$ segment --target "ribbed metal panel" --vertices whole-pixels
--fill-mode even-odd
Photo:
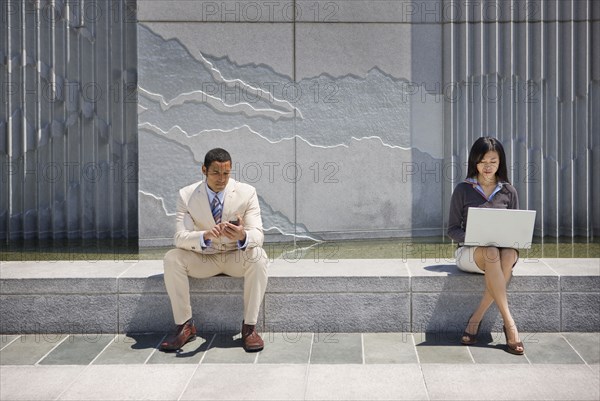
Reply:
[[[2,86],[0,108],[0,179],[2,183],[0,197],[0,239],[137,237],[137,107],[136,0],[5,0],[0,3],[0,82]]]
[[[459,15],[452,14],[445,23],[444,76],[448,100],[445,112],[446,159],[461,167],[462,174],[449,180],[444,192],[448,204],[453,187],[465,176],[469,148],[476,138],[487,135],[498,137],[504,145],[510,165],[510,178],[518,190],[521,208],[537,209],[536,234],[544,236],[597,236],[600,231],[600,69],[600,2],[592,0],[507,0],[487,1],[445,0],[449,9],[465,11]]]

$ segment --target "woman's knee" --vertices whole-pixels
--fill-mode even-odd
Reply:
[[[512,269],[518,260],[519,256],[518,251],[514,249],[510,248],[504,248],[500,250],[500,257],[502,261],[502,265],[504,265],[508,266]]]
[[[490,264],[494,264],[500,261],[500,252],[498,248],[493,246],[488,246],[486,247],[482,247],[483,249],[483,255],[486,265]]]
[[[518,253],[516,249],[510,248],[502,248],[500,251],[501,258],[503,259],[505,258],[517,260],[518,258]]]

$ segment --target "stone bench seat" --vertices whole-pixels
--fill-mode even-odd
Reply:
[[[450,260],[342,259],[336,261],[292,260],[276,259],[270,265],[270,277],[259,320],[262,330],[303,332],[461,332],[468,317],[479,301],[484,287],[483,275],[462,273]],[[120,261],[3,262],[0,266],[0,333],[122,333],[171,331],[173,323],[169,300],[164,286],[162,260]],[[509,304],[521,332],[600,332],[600,259],[523,259],[516,266],[509,288]],[[243,279],[217,275],[207,279],[191,279],[192,306],[197,325],[207,331],[238,331],[242,320]],[[483,330],[501,331],[499,311],[493,305],[483,324]]]

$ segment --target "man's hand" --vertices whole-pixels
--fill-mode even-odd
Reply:
[[[208,230],[204,232],[204,239],[205,241],[210,240],[212,240],[221,236],[222,234],[222,229],[223,223],[221,223],[216,225],[210,230]]]
[[[239,225],[235,225],[228,222],[220,223],[221,227],[221,234],[232,240],[236,240],[238,241],[245,242],[246,237],[246,233],[244,227],[243,220],[239,214],[235,216],[238,218]]]

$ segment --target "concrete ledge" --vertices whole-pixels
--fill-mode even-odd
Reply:
[[[478,302],[484,287],[483,275],[463,273],[448,261],[383,259],[339,260],[334,263],[307,259],[297,261],[275,260],[270,267],[270,277],[261,315],[261,328],[275,331],[376,332],[406,331],[421,332],[461,332],[468,317]],[[169,300],[164,286],[162,260],[145,261],[49,262],[5,262],[0,265],[0,333],[77,333],[170,331],[173,325]],[[600,332],[600,259],[528,259],[519,261],[509,286],[511,310],[521,330],[548,332],[569,331]],[[208,331],[238,331],[242,318],[243,279],[219,276],[206,279],[190,279],[193,311],[196,322]],[[501,331],[501,318],[493,305],[483,324],[483,330]]]

